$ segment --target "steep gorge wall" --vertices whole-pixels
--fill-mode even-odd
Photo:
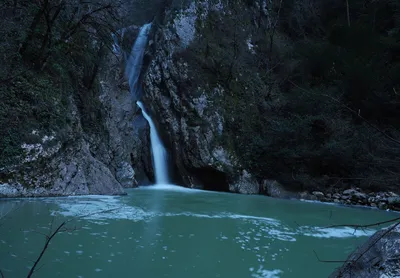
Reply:
[[[333,196],[350,187],[360,187],[363,192],[398,191],[398,148],[390,138],[397,138],[399,133],[396,117],[398,68],[396,61],[396,26],[390,20],[395,10],[387,10],[385,4],[373,3],[374,9],[385,16],[376,17],[377,30],[365,28],[373,17],[368,7],[354,5],[351,28],[338,0],[331,0],[327,2],[290,0],[286,1],[169,0],[151,1],[133,0],[123,2],[119,12],[122,19],[117,28],[132,26],[122,43],[125,52],[129,52],[139,27],[152,19],[154,24],[143,71],[143,102],[149,107],[171,156],[175,183],[214,190],[256,194],[265,193],[276,196],[298,196],[277,187],[277,181],[292,191],[322,191]],[[80,59],[68,53],[44,65],[45,71],[29,71],[6,86],[0,82],[4,109],[0,109],[0,123],[8,128],[0,132],[0,180],[3,191],[17,195],[28,188],[26,195],[100,193],[120,193],[123,186],[134,186],[133,169],[138,183],[145,183],[153,179],[147,125],[138,111],[123,75],[123,59],[112,54],[110,44],[105,61],[101,63],[94,88],[87,90],[73,78],[64,86],[59,84],[60,60]],[[22,30],[28,26],[4,24],[1,33],[5,38],[13,37],[15,27]],[[359,45],[349,44],[349,40],[366,42],[365,51],[359,51]],[[0,46],[8,51],[11,44],[6,40]],[[17,68],[6,59],[2,64]],[[379,59],[370,53],[379,53]],[[371,69],[380,73],[371,75]]]
[[[340,194],[350,187],[359,188],[365,193],[399,191],[399,176],[397,166],[398,143],[390,138],[400,138],[395,109],[398,97],[394,92],[398,86],[393,76],[398,76],[398,31],[393,22],[398,6],[392,2],[363,6],[361,0],[354,4],[350,20],[341,11],[342,3],[338,1],[245,1],[201,0],[184,2],[167,10],[165,19],[155,35],[153,57],[145,78],[145,102],[153,111],[176,166],[177,171],[187,186],[245,193],[271,193],[278,180],[288,191],[303,192],[323,191],[328,194]],[[373,11],[381,16],[376,23]],[[377,29],[368,28],[375,21]],[[285,196],[300,197],[286,192]],[[386,61],[387,67],[378,61]],[[379,52],[379,59],[374,55]]]
[[[52,75],[52,67],[39,70],[30,69],[26,64],[16,61],[17,67],[28,68],[22,75],[0,84],[3,108],[0,117],[1,123],[5,125],[5,137],[1,137],[0,182],[0,197],[39,196],[56,196],[90,194],[124,194],[123,187],[136,187],[138,183],[147,184],[152,175],[149,141],[149,130],[137,109],[134,98],[129,91],[124,74],[125,60],[124,55],[113,54],[111,43],[95,63],[95,78],[92,86],[86,87],[73,72],[69,73],[72,77],[62,77],[68,84],[56,84],[60,78]],[[159,10],[161,1],[147,1],[134,0],[125,2],[119,8],[120,21],[114,28],[126,28],[124,51],[129,53],[141,24],[150,21]],[[7,24],[2,30],[9,38],[13,33]],[[73,60],[66,52],[62,60]],[[26,111],[12,108],[19,106],[26,107]],[[10,18],[15,21],[20,20],[10,13]],[[95,48],[97,38],[91,38]],[[89,73],[91,65],[85,63]],[[19,123],[12,121],[14,116],[18,119]],[[29,96],[30,102],[25,102]]]
[[[204,43],[208,35],[214,36],[219,34],[205,34],[209,29],[205,28],[209,16],[216,16],[220,18],[212,28],[218,31],[218,22],[224,22],[226,14],[231,14],[230,6],[223,1],[189,1],[186,5],[170,9],[166,16],[165,24],[158,31],[155,36],[155,50],[144,81],[145,85],[144,101],[152,109],[169,148],[179,174],[185,184],[192,187],[197,187],[215,190],[257,194],[260,190],[257,180],[242,166],[235,149],[230,144],[229,136],[233,136],[232,132],[226,129],[226,122],[231,121],[229,108],[225,103],[227,96],[230,92],[222,82],[216,82],[209,78],[209,72],[200,68],[196,65],[202,57],[198,56],[193,46]],[[245,9],[249,8],[245,5],[240,4]],[[216,50],[210,49],[211,53]]]

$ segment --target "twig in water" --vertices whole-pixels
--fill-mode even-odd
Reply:
[[[314,254],[319,262],[328,263],[344,263],[348,261],[338,260],[321,260],[318,256],[315,250],[313,250]]]

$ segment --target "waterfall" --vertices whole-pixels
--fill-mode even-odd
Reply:
[[[138,83],[142,67],[143,59],[147,43],[148,35],[151,28],[151,23],[147,23],[141,28],[137,38],[132,48],[131,53],[127,62],[125,73],[129,83],[130,91],[133,96],[135,100],[138,99],[138,90],[139,92]]]
[[[143,62],[144,53],[146,48],[149,32],[151,28],[151,23],[144,25],[141,29],[135,42],[132,48],[131,53],[127,61],[125,72],[129,85],[132,96],[135,101],[140,98],[141,87],[139,81],[141,71]],[[156,184],[168,184],[170,181],[168,173],[167,158],[167,153],[158,134],[156,127],[152,119],[145,109],[144,104],[140,101],[136,101],[137,104],[140,108],[144,117],[150,125],[150,134],[152,153],[153,162]],[[117,52],[120,48],[116,46],[114,48]],[[116,40],[115,43],[117,45]]]
[[[146,111],[142,102],[137,100],[137,105],[141,108],[144,118],[148,121],[150,128],[150,137],[151,143],[154,168],[156,184],[167,184],[170,182],[169,180],[167,162],[167,153],[158,134],[156,127],[153,121],[149,115]]]

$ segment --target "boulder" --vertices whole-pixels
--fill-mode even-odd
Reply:
[[[335,193],[334,195],[333,193],[333,198],[336,199],[341,199],[341,195],[339,193]]]
[[[259,194],[260,190],[260,185],[258,184],[257,180],[252,177],[247,171],[243,170],[241,175],[239,179],[234,183],[229,185],[229,189],[231,192],[235,192],[243,194]]]
[[[264,180],[263,183],[262,188],[265,194],[272,197],[281,198],[292,198],[294,194],[291,193],[284,189],[282,185],[277,182],[276,180]],[[303,198],[306,199],[308,198]]]
[[[355,200],[367,200],[367,194],[359,192],[356,192],[352,194],[352,199]]]
[[[366,243],[362,245],[347,258],[346,263],[329,276],[329,278],[365,278],[388,277],[400,277],[400,223],[397,223],[388,228],[382,230],[375,233]]]
[[[382,210],[386,210],[388,207],[386,202],[379,202],[378,204],[378,208]]]
[[[123,187],[128,188],[133,187],[137,185],[137,181],[135,179],[135,174],[134,170],[130,164],[126,162],[121,162],[118,166],[117,170],[116,171],[116,178],[117,180]]]
[[[333,198],[332,197],[332,194],[328,193],[327,195],[326,193],[326,197],[329,199]]]
[[[319,191],[315,191],[311,193],[316,197],[317,197],[318,200],[324,199],[325,198],[325,194]]]
[[[399,195],[393,192],[388,192],[389,197],[399,197]]]
[[[342,194],[345,195],[355,195],[353,194],[358,193],[358,191],[354,189],[346,189],[348,190],[344,190]]]
[[[351,196],[349,195],[343,195],[339,197],[343,200],[347,200],[351,199]]]
[[[399,209],[400,207],[400,197],[390,197],[387,199],[388,203],[388,207],[392,209]]]

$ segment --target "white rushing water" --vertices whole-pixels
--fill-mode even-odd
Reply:
[[[146,47],[149,32],[152,24],[148,22],[148,24],[143,25],[133,46],[126,66],[125,73],[128,79],[128,81],[132,95],[137,99],[137,94],[139,90],[138,84],[139,78],[141,72],[144,54]]]
[[[137,104],[141,109],[144,117],[148,122],[150,127],[150,135],[152,151],[154,167],[155,176],[156,184],[169,184],[168,170],[167,163],[167,154],[165,149],[159,136],[155,125],[153,121],[146,111],[142,102],[138,101]]]
[[[140,97],[138,93],[142,90],[139,84],[139,79],[142,67],[144,54],[146,47],[149,33],[152,23],[143,25],[133,46],[126,67],[125,72],[130,88],[131,93],[135,101]],[[150,128],[150,132],[153,162],[156,184],[168,184],[169,182],[167,162],[167,154],[165,149],[159,136],[155,125],[149,114],[146,112],[143,102],[137,101],[137,105],[141,108],[143,116],[149,124]],[[113,48],[118,52],[119,46]],[[115,44],[118,45],[117,41],[114,37]]]

